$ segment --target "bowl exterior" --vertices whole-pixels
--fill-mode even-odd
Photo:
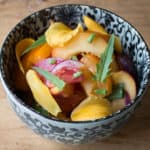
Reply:
[[[56,142],[69,144],[78,145],[78,144],[91,143],[108,138],[109,136],[113,134],[121,128],[127,121],[134,112],[134,111],[140,100],[136,101],[130,108],[125,110],[124,112],[117,115],[113,117],[109,117],[109,118],[104,120],[100,120],[95,122],[72,123],[58,121],[45,118],[40,115],[17,102],[15,98],[8,95],[8,99],[13,109],[22,121],[30,128],[36,133],[37,133],[51,140],[55,140]]]
[[[150,73],[150,57],[148,49],[143,39],[136,29],[131,25],[123,19],[111,12],[103,9],[84,5],[62,5],[48,8],[34,13],[26,18],[16,25],[8,35],[3,45],[1,50],[0,61],[1,80],[8,97],[10,103],[12,107],[19,117],[34,131],[45,137],[61,142],[71,144],[77,144],[90,142],[105,138],[109,136],[121,128],[124,123],[128,120],[133,113],[135,109],[141,101],[143,95],[148,84],[149,77]],[[43,34],[50,24],[50,19],[63,22],[72,28],[76,27],[79,22],[83,24],[82,15],[88,15],[99,23],[101,23],[110,34],[113,33],[119,36],[123,45],[124,53],[128,54],[132,59],[137,71],[138,81],[138,90],[137,97],[134,103],[109,117],[100,120],[83,122],[72,122],[62,121],[54,119],[49,119],[36,112],[25,103],[16,93],[12,77],[13,69],[16,64],[15,51],[15,46],[18,41],[24,38],[29,37],[36,38]],[[27,97],[23,98],[27,101]]]

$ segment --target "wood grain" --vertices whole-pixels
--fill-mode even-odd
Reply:
[[[79,146],[70,146],[56,143],[43,138],[38,135],[34,133],[21,122],[16,115],[12,110],[8,102],[4,91],[0,84],[0,138],[0,150],[42,150],[40,149],[46,150],[50,149],[61,150],[80,150],[78,149],[87,150],[89,146],[91,150],[96,150],[100,149],[107,150],[111,149],[112,150],[149,150],[150,144],[150,109],[150,101],[149,99],[150,95],[149,88],[143,99],[143,103],[142,104],[128,123],[121,131],[107,140],[95,143],[96,144],[87,144]],[[150,44],[150,8],[150,0],[143,0],[139,1],[135,0],[114,0],[110,1],[106,0],[93,0],[95,1],[87,0],[72,0],[71,3],[79,3],[93,5],[108,9],[118,14],[126,19],[136,27],[140,31],[148,45]],[[0,0],[0,46],[4,38],[13,26],[19,21],[31,13],[40,9],[54,5],[69,3],[67,0]]]

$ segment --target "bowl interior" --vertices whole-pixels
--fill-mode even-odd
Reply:
[[[13,76],[13,72],[14,68],[17,64],[15,53],[15,46],[18,41],[22,39],[27,37],[38,38],[47,29],[50,24],[50,19],[63,22],[72,28],[74,28],[79,22],[83,23],[82,16],[85,15],[90,16],[99,23],[103,25],[108,32],[109,33],[113,33],[117,35],[121,40],[124,52],[130,56],[134,64],[137,71],[138,87],[138,91],[137,98],[142,95],[148,83],[150,72],[150,57],[148,49],[143,39],[136,29],[126,21],[112,12],[99,8],[89,6],[77,5],[62,5],[48,8],[34,13],[23,20],[16,25],[10,32],[6,38],[1,49],[0,60],[0,65],[1,75],[2,79],[7,86],[11,91],[14,94],[18,96],[18,100],[28,105],[25,100],[27,99],[25,94],[19,95],[14,87]]]

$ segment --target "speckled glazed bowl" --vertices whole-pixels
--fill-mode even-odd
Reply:
[[[107,10],[95,7],[83,5],[61,5],[44,9],[40,11],[34,13],[29,16],[17,24],[10,32],[6,38],[2,46],[0,53],[0,64],[1,80],[8,97],[9,102],[16,113],[32,130],[41,135],[50,139],[64,143],[75,144],[85,143],[105,138],[109,136],[119,129],[130,117],[134,112],[134,111],[137,106],[141,101],[143,95],[148,85],[149,78],[150,74],[150,56],[148,48],[145,42],[142,37],[136,29],[130,24],[125,20],[117,15]],[[129,105],[120,111],[109,116],[103,119],[99,119],[94,121],[77,122],[61,121],[54,118],[47,118],[38,113],[25,102],[27,100],[26,96],[21,97],[16,94],[12,77],[13,69],[16,64],[15,51],[14,49],[17,42],[22,39],[26,37],[31,37],[36,38],[42,34],[48,27],[51,19],[55,21],[59,21],[63,22],[73,28],[79,23],[77,22],[82,22],[82,18],[83,14],[89,16],[96,20],[97,22],[102,24],[109,33],[114,33],[120,37],[124,50],[132,59],[137,71],[138,84],[139,86],[135,102]]]

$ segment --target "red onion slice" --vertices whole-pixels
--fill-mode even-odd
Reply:
[[[35,66],[47,71],[51,72],[57,64],[58,64],[64,61],[64,59],[60,58],[46,58],[48,59],[44,59],[35,64]],[[53,64],[49,63],[53,60],[57,61]]]

